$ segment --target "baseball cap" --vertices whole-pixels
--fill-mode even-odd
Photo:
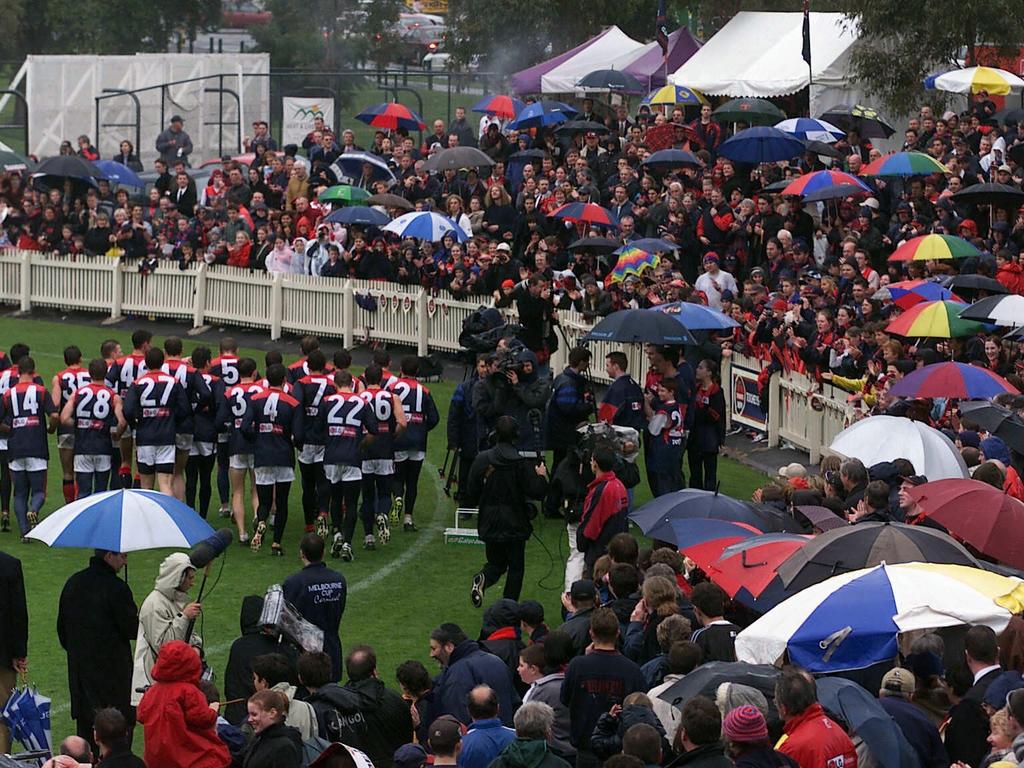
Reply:
[[[807,476],[807,470],[802,464],[794,462],[780,468],[778,471],[778,476],[790,479]]]
[[[461,740],[462,732],[461,725],[452,715],[442,715],[430,724],[428,734],[428,741],[432,746],[443,747],[453,746]]]
[[[497,245],[496,250],[499,251],[510,252],[511,248],[508,243],[502,242]]]
[[[863,201],[863,205],[874,210],[878,210],[880,206],[879,202],[875,197],[869,197]]]
[[[526,600],[519,603],[518,609],[520,620],[531,626],[538,626],[544,622],[544,610],[542,604],[535,600]]]
[[[789,308],[787,302],[783,299],[775,299],[770,306],[773,311],[785,311]]]
[[[419,768],[427,762],[428,758],[424,748],[418,744],[413,744],[409,743],[400,747],[394,752],[393,760],[397,768]]]
[[[515,282],[510,279],[505,279],[501,284],[501,288],[512,288],[515,286]]]
[[[571,586],[570,593],[570,598],[574,601],[582,601],[595,600],[597,597],[596,586],[592,580],[586,579],[576,580]]]
[[[906,669],[897,667],[890,670],[883,676],[879,694],[880,696],[889,695],[896,695],[909,696],[913,694],[916,686],[916,681],[913,673]]]
[[[997,172],[1001,172],[1012,173],[1012,169],[1009,165],[1004,163],[997,168]]]
[[[171,117],[169,123],[173,123],[177,122],[182,123],[184,122],[183,118],[180,115],[176,114]]]

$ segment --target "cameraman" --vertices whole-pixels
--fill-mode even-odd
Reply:
[[[516,447],[519,437],[519,426],[515,419],[507,415],[499,418],[495,427],[496,445],[480,453],[471,466],[467,490],[467,504],[479,508],[478,533],[485,546],[486,564],[472,579],[471,599],[475,607],[481,607],[485,590],[496,582],[507,571],[503,598],[519,601],[525,570],[525,545],[533,530],[530,521],[536,512],[529,500],[543,498],[547,490],[546,468],[542,461],[534,466],[521,457]]]
[[[538,271],[531,275],[523,282],[515,286],[510,293],[495,293],[495,307],[499,309],[509,307],[515,302],[520,323],[522,327],[519,336],[525,346],[536,355],[535,370],[546,377],[549,359],[552,353],[557,350],[558,342],[554,329],[558,321],[553,302],[552,293],[544,275]]]
[[[554,381],[552,398],[548,404],[546,423],[546,448],[553,451],[553,463],[555,467],[559,466],[569,451],[578,444],[577,426],[588,419],[595,409],[593,390],[584,374],[589,366],[592,354],[587,348],[577,347],[569,352],[568,365]]]
[[[496,352],[488,357],[486,373],[473,389],[472,402],[478,421],[478,436],[481,448],[486,447],[487,436],[496,426],[501,416],[511,416],[519,426],[519,436],[515,445],[519,451],[540,457],[543,448],[542,437],[542,422],[544,409],[550,396],[550,384],[548,378],[538,374],[537,356],[531,351],[503,340]]]

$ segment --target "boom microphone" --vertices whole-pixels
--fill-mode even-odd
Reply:
[[[233,531],[228,528],[223,528],[216,531],[214,535],[196,544],[189,554],[191,565],[198,570],[202,569],[227,550],[233,540]]]

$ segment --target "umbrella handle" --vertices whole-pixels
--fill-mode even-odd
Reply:
[[[744,550],[741,554],[741,563],[743,567],[748,568],[752,568],[767,565],[767,561],[763,561],[754,563],[748,563],[747,558],[748,551]]]

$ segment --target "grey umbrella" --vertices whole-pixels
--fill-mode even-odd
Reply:
[[[479,149],[466,146],[460,146],[442,150],[431,156],[424,162],[424,168],[429,171],[440,171],[450,169],[458,170],[462,168],[489,167],[494,166],[494,161]]]

